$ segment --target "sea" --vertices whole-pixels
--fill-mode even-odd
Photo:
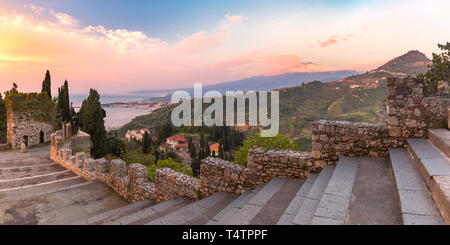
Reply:
[[[151,111],[143,109],[127,108],[111,108],[105,107],[104,109],[106,113],[105,123],[105,127],[108,131],[116,129],[130,122],[135,118],[139,116],[146,115],[151,113]],[[127,102],[145,99],[151,98],[153,96],[139,95],[114,95],[108,94],[102,95],[101,93],[100,97],[101,103],[104,104],[118,102]],[[70,96],[70,99],[73,104],[74,110],[78,111],[81,106],[83,101],[88,97],[88,95],[80,94],[75,94]]]

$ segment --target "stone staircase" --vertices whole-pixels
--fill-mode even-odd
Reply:
[[[88,217],[124,206],[129,204],[100,181],[87,181],[71,173],[49,159],[49,146],[38,146],[30,149],[25,153],[14,151],[6,151],[0,152],[0,224],[20,225],[45,224],[69,224],[83,217]]]
[[[429,130],[430,139],[408,139],[408,148],[389,149],[390,158],[359,158],[341,157],[336,166],[327,166],[318,174],[310,174],[306,180],[282,178],[274,178],[266,184],[261,184],[255,189],[240,195],[219,192],[195,202],[180,197],[159,203],[149,200],[145,200],[130,204],[122,199],[103,183],[96,181],[87,182],[56,165],[48,161],[48,149],[31,149],[28,153],[0,152],[0,224],[42,224],[111,225],[402,225],[413,225],[417,224],[438,225],[449,223],[450,191],[449,130]]]

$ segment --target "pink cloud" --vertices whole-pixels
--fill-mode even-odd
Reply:
[[[205,31],[202,31],[185,38],[179,42],[174,45],[174,50],[179,52],[190,53],[197,53],[208,48],[214,47],[218,47],[224,45],[223,40],[227,35],[223,32],[218,32],[212,35],[208,36]]]
[[[323,48],[332,46],[336,44],[340,41],[347,41],[353,38],[359,37],[356,34],[352,33],[349,34],[343,35],[334,35],[325,41],[321,41],[319,40],[316,42],[320,45],[319,46]]]
[[[210,33],[202,31],[193,34],[172,45],[157,38],[148,36],[144,32],[122,29],[108,29],[101,25],[95,26],[80,26],[77,20],[66,14],[57,14],[59,18],[51,10],[35,7],[32,14],[17,13],[0,10],[0,90],[3,91],[10,88],[12,82],[17,82],[21,91],[39,91],[45,70],[51,69],[54,87],[59,86],[65,79],[69,80],[71,92],[86,93],[91,86],[103,92],[123,92],[140,89],[169,89],[192,86],[193,82],[203,82],[207,84],[240,79],[251,76],[298,70],[300,66],[306,67],[298,55],[289,53],[280,54],[263,50],[253,52],[249,51],[220,52],[215,49],[226,44],[226,40],[236,26],[240,25],[246,18],[242,16],[228,14],[217,24],[217,30]]]

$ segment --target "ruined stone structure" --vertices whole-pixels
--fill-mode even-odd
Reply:
[[[405,145],[407,137],[425,137],[429,128],[439,128],[443,127],[447,114],[447,101],[439,97],[424,97],[423,90],[423,80],[412,78],[388,78],[387,83],[387,110],[388,116],[387,121],[389,132],[389,136],[393,138],[395,142],[399,147]]]
[[[200,180],[177,172],[171,169],[167,168],[163,168],[157,170],[155,174],[155,200],[169,200],[180,196],[189,198],[195,200],[199,198]]]
[[[203,196],[208,196],[217,192],[226,192],[230,193],[243,194],[249,189],[256,187],[256,180],[250,174],[249,169],[243,166],[231,163],[231,162],[216,158],[209,157],[203,160],[201,164],[200,177],[200,189]]]
[[[30,146],[51,141],[50,140],[50,135],[54,132],[55,110],[55,105],[45,93],[32,93],[28,94],[24,94],[10,95],[6,97],[7,119],[7,140],[13,149],[20,149],[21,143],[24,142],[26,146]]]
[[[394,140],[389,137],[388,127],[386,123],[371,123],[321,120],[313,122],[312,147],[312,156],[316,164],[326,165],[335,164],[341,156],[360,157],[368,156],[373,157],[388,157],[388,148],[393,146]]]
[[[88,158],[90,156],[91,144],[91,136],[88,134],[84,132],[78,130],[77,135],[73,136],[70,137],[70,143],[71,149],[77,151],[81,151],[87,154]]]

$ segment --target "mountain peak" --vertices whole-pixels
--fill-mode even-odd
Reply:
[[[413,76],[422,73],[426,72],[428,68],[427,67],[432,61],[424,54],[417,50],[411,50],[405,54],[395,58],[377,69],[375,71],[386,71],[392,73],[401,73],[405,75],[411,75]]]

